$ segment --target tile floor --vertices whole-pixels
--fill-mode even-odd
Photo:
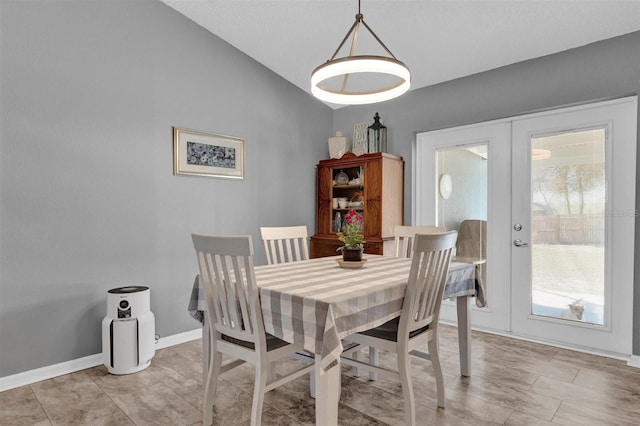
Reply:
[[[429,363],[417,360],[413,364],[415,393],[418,401],[417,416],[420,425],[487,425],[491,424],[528,425],[562,424],[567,425],[640,425],[640,369],[628,367],[625,362],[473,331],[473,370],[471,379],[459,377],[456,328],[442,325],[440,342],[446,383],[446,409],[435,409],[435,382],[431,376]],[[158,351],[150,367],[136,374],[121,376],[110,375],[101,366],[47,380],[0,393],[0,425],[201,425],[202,384],[201,369],[201,341],[197,340]],[[354,378],[349,369],[344,368],[338,421],[343,425],[403,425],[403,403],[398,379],[383,377],[372,383],[366,377]],[[263,418],[264,425],[313,425],[315,416],[314,400],[308,396],[309,377],[303,377],[271,392],[265,399]],[[254,370],[248,365],[224,374],[219,385],[219,397],[214,410],[214,425],[249,425]],[[393,363],[393,358],[383,354],[380,361],[385,365]],[[277,366],[282,371],[296,361]]]

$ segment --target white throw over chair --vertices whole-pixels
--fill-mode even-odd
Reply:
[[[443,234],[416,235],[413,247],[412,263],[402,309],[400,316],[376,328],[351,335],[344,340],[359,344],[348,349],[343,354],[342,362],[347,365],[381,373],[391,373],[400,377],[405,406],[405,421],[408,426],[416,425],[414,392],[413,394],[410,354],[432,361],[437,387],[437,404],[440,408],[445,406],[444,381],[438,351],[438,322],[441,303],[453,250],[457,237],[457,231],[451,231]],[[397,371],[345,357],[363,346],[374,347],[396,354],[398,366]],[[420,352],[416,348],[427,343],[428,353]]]
[[[394,227],[394,253],[395,257],[411,257],[413,248],[413,239],[416,234],[427,234],[442,233],[446,232],[446,228],[437,226],[404,226],[398,225]]]
[[[309,259],[308,238],[307,226],[302,226],[280,227],[261,227],[260,231],[263,242],[268,264],[274,264],[285,263]]]
[[[259,294],[254,271],[252,240],[250,236],[211,236],[192,234],[192,239],[197,255],[201,279],[207,305],[206,318],[209,324],[209,343],[208,376],[204,384],[203,425],[212,425],[213,404],[216,396],[217,380],[219,375],[246,362],[254,363],[256,369],[251,418],[251,426],[260,425],[264,398],[265,393],[310,371],[315,367],[312,363],[296,370],[276,380],[271,379],[276,374],[269,374],[274,362],[304,349],[281,340],[265,332]],[[222,364],[223,353],[235,358]]]

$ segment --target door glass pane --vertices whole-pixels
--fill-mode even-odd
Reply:
[[[437,226],[444,226],[447,231],[454,230],[458,231],[458,237],[456,245],[456,256],[477,259],[486,259],[487,209],[488,144],[476,144],[437,150],[438,178],[437,203]],[[477,266],[478,278],[482,280],[486,287],[486,272],[487,264]]]
[[[599,128],[531,138],[531,167],[532,293],[532,314],[537,315],[604,325],[605,253],[605,147],[606,133],[604,128]]]

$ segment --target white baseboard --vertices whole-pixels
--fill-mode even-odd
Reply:
[[[44,380],[97,366],[103,363],[103,358],[101,353],[44,367],[0,378],[0,392]]]
[[[0,392],[22,386],[70,373],[101,365],[103,361],[102,353],[92,355],[36,369],[4,377],[0,377]],[[201,328],[158,339],[156,346],[156,350],[165,348],[190,341],[198,339],[202,337],[202,328]]]
[[[156,345],[156,350],[161,349],[202,338],[202,328],[198,328],[193,330],[161,338]]]
[[[631,355],[631,356],[627,364],[632,367],[640,368],[640,355]]]
[[[516,335],[508,332],[480,327],[472,327],[472,330],[479,331],[485,333],[506,337],[550,346],[599,356],[626,361],[629,366],[640,368],[640,355],[630,355],[597,350],[580,346],[561,343],[542,339],[538,339],[525,336]],[[441,320],[438,322],[458,328],[456,322],[445,320]]]

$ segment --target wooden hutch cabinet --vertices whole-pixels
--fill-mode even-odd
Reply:
[[[365,253],[374,254],[389,253],[393,244],[393,232],[395,225],[403,225],[404,163],[403,158],[386,153],[379,152],[358,156],[348,153],[338,159],[321,160],[317,166],[317,201],[316,234],[311,237],[311,258],[339,255],[337,249],[343,245],[338,239],[336,234],[344,224],[344,217],[353,207],[364,216]],[[342,205],[335,206],[333,198],[342,198]]]

